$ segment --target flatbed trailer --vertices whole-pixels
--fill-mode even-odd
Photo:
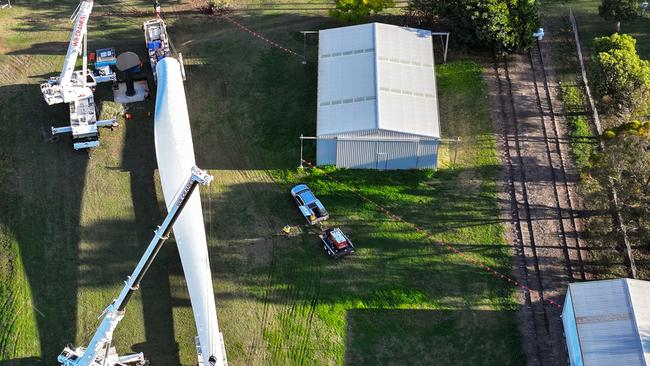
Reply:
[[[172,57],[173,53],[171,47],[164,20],[158,17],[144,22],[143,27],[147,49],[151,67],[155,81],[157,82],[156,65],[162,59],[166,57]]]

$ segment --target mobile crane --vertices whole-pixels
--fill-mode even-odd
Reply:
[[[52,136],[71,132],[73,140],[73,146],[75,150],[99,147],[99,127],[117,127],[117,119],[97,120],[97,115],[93,92],[93,88],[100,82],[110,81],[116,82],[116,74],[103,66],[100,71],[101,75],[95,77],[94,73],[89,71],[87,67],[87,25],[93,6],[93,0],[81,0],[70,19],[74,19],[74,24],[68,49],[64,60],[64,64],[60,76],[51,78],[41,85],[41,90],[47,104],[69,103],[70,113],[70,125],[65,127],[52,127]],[[82,70],[74,71],[79,54],[83,56],[83,63]]]
[[[117,326],[124,316],[126,307],[132,295],[139,287],[141,281],[167,238],[173,226],[198,184],[209,185],[214,177],[193,166],[190,176],[180,188],[168,209],[168,213],[162,224],[154,232],[154,236],[148,246],[132,274],[127,279],[124,286],[119,295],[102,313],[102,320],[89,344],[85,348],[66,346],[57,359],[61,366],[110,366],[143,365],[148,364],[142,353],[137,353],[118,357],[115,347],[111,346],[113,333]]]

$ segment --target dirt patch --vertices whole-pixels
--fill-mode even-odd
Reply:
[[[485,62],[486,80],[489,91],[493,123],[504,168],[502,172],[502,188],[499,195],[503,222],[507,222],[506,238],[513,246],[513,271],[518,280],[531,289],[530,293],[517,292],[517,299],[521,306],[518,316],[523,348],[528,360],[528,365],[566,365],[567,358],[559,309],[542,300],[541,297],[561,304],[569,282],[580,277],[577,245],[573,242],[582,237],[583,223],[578,219],[573,228],[567,218],[573,211],[581,208],[574,164],[567,143],[557,147],[553,141],[568,141],[568,134],[565,122],[557,112],[562,111],[548,49],[543,43],[541,48],[547,70],[550,104],[543,86],[543,74],[534,54],[523,53],[509,56],[506,64],[500,60],[498,65]]]

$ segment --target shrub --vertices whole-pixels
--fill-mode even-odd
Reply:
[[[616,137],[617,135],[615,131],[608,129],[603,132],[603,138],[608,139],[612,139]]]
[[[394,0],[336,0],[336,7],[329,12],[330,16],[349,22],[357,22],[366,17],[372,14],[376,14],[386,8],[394,6]]]
[[[650,88],[650,62],[640,59],[636,49],[636,41],[633,37],[623,34],[613,34],[612,36],[600,37],[595,38],[593,44],[593,50],[590,66],[590,74],[594,92],[598,98],[600,106],[607,112],[625,118],[647,107]]]

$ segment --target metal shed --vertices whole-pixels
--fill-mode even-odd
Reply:
[[[375,23],[319,31],[318,101],[317,106],[317,164],[349,168],[390,169],[436,168],[440,135],[433,49],[431,32],[425,30]]]
[[[562,317],[571,366],[648,366],[650,358],[650,282],[630,279],[613,279],[569,284]]]

